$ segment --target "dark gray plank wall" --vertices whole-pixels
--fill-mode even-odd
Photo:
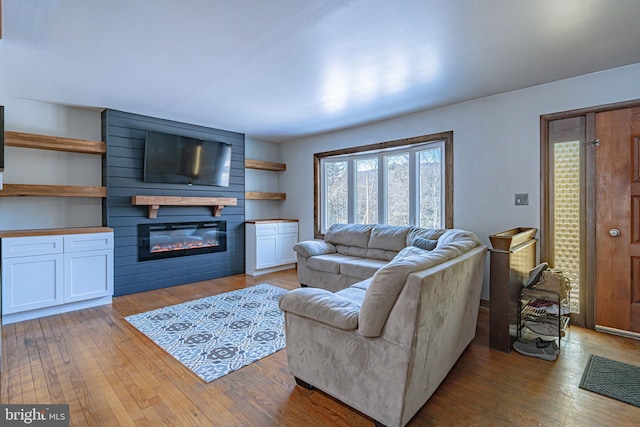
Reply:
[[[114,296],[122,295],[243,273],[245,269],[244,194],[244,135],[237,133],[160,119],[113,110],[105,110],[102,114],[102,139],[107,143],[107,152],[103,164],[103,181],[107,189],[107,197],[103,204],[103,225],[114,228]],[[229,187],[191,186],[174,184],[146,183],[142,180],[145,130],[149,130],[220,141],[232,144],[232,159],[230,183]],[[146,223],[208,221],[216,219],[227,221],[227,252],[137,262],[137,224]],[[157,219],[148,219],[146,206],[131,206],[132,195],[223,197],[238,198],[238,205],[223,208],[221,217],[214,218],[210,207],[186,207],[170,206],[160,207]]]

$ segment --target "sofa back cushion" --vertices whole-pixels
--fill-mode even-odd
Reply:
[[[379,337],[388,317],[405,283],[407,276],[413,272],[421,270],[430,257],[434,265],[442,261],[436,261],[439,256],[438,252],[420,249],[413,246],[409,246],[398,253],[394,259],[375,273],[365,294],[360,310],[358,332],[365,337]]]
[[[410,229],[408,226],[398,226],[376,225],[371,231],[371,232],[368,244],[368,248],[373,249],[378,249],[398,252],[407,246],[406,241],[406,236]]]
[[[366,249],[370,236],[371,231],[375,226],[372,224],[334,224],[330,226],[325,235],[325,241],[336,246],[336,248],[340,253],[340,247],[354,247]]]
[[[390,263],[378,270],[371,280],[360,309],[358,332],[365,337],[376,337],[381,334],[387,319],[404,285],[409,274],[435,266],[461,255],[481,244],[476,235],[470,232],[452,229],[454,230],[443,230],[439,233],[426,233],[427,238],[439,237],[436,247],[432,250],[426,250],[413,246],[408,246],[400,251]]]

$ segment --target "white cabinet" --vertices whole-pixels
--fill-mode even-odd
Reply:
[[[246,273],[254,276],[270,272],[293,268],[296,262],[296,257],[293,247],[298,241],[298,222],[290,220],[261,220],[259,221],[249,221],[246,225]]]
[[[2,323],[5,324],[98,305],[110,303],[113,293],[113,232],[99,232],[61,235],[47,235],[12,237],[2,237],[1,248]]]

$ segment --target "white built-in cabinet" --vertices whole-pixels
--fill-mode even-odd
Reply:
[[[258,220],[246,222],[246,273],[255,276],[261,274],[287,269],[295,267],[296,257],[293,247],[298,241],[298,220],[277,220]]]
[[[1,251],[2,323],[7,324],[54,314],[111,303],[113,292],[113,231],[107,228],[98,227],[90,229],[67,229],[69,233],[57,230],[56,234],[43,234],[47,231],[34,232],[31,230],[24,233],[33,235],[19,235],[21,232],[1,233]]]

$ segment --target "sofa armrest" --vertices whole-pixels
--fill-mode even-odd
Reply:
[[[336,248],[333,244],[326,242],[322,240],[308,240],[310,241],[305,241],[295,244],[293,248],[296,252],[306,258],[313,256],[327,254],[336,253]]]
[[[320,288],[301,288],[290,291],[283,295],[279,301],[279,306],[281,310],[306,318],[317,321],[342,330],[355,330],[358,326],[358,317],[360,305],[355,302]]]

